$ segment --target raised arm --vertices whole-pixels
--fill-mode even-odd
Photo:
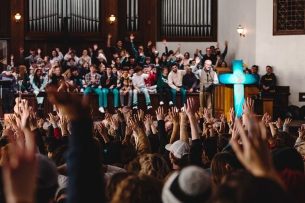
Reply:
[[[49,89],[49,98],[51,103],[53,103],[62,110],[62,113],[68,117],[71,123],[71,136],[69,153],[67,153],[67,161],[69,178],[68,189],[68,203],[79,203],[88,202],[99,203],[104,201],[103,186],[103,180],[101,172],[102,163],[100,157],[96,151],[92,135],[93,123],[90,113],[89,101],[85,98],[84,100],[76,95],[70,94],[64,94],[56,93],[56,89]]]

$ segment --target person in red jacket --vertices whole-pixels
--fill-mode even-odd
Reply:
[[[143,71],[144,73],[149,75],[149,76],[146,80],[145,78],[145,82],[146,88],[147,88],[149,93],[156,93],[157,84],[156,86],[157,79],[156,74],[152,72],[153,65],[151,64],[150,64],[147,66],[144,65],[144,71]]]

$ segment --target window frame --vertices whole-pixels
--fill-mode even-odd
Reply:
[[[178,42],[176,41],[187,42],[213,42],[217,41],[218,35],[218,1],[216,0],[212,0],[212,18],[211,16],[212,22],[212,31],[213,35],[211,36],[164,36],[161,35],[161,24],[162,26],[161,19],[161,0],[157,0],[157,41],[161,41],[164,39],[166,39],[168,41],[173,41]]]
[[[305,33],[305,17],[304,20],[304,29],[302,30],[278,30],[278,0],[273,0],[273,35],[304,35]],[[305,9],[304,7],[304,11],[305,13]]]
[[[29,12],[28,14],[29,8],[29,0],[24,0],[24,17],[25,21],[24,25],[25,35],[25,40],[29,41],[34,40],[55,40],[53,41],[60,40],[66,37],[66,35],[65,31],[58,31],[54,32],[46,31],[29,31]],[[99,8],[100,16],[100,20],[99,31],[97,32],[68,32],[69,38],[72,39],[78,40],[95,41],[104,41],[104,39],[100,37],[103,33],[103,29],[102,29],[104,25],[103,19],[105,19],[106,18],[105,13],[105,8],[106,7],[102,6],[105,0],[100,0]],[[90,39],[86,39],[88,35],[90,35]]]

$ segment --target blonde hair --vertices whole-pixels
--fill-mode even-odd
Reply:
[[[142,156],[141,156],[139,161],[141,166],[141,170],[140,172],[150,175],[160,180],[161,181],[169,174],[170,170],[166,162],[160,155],[154,154],[146,154]]]
[[[301,144],[296,147],[298,148],[296,148],[299,153],[303,156],[305,155],[305,142],[304,141],[300,143]]]
[[[162,183],[154,177],[141,173],[137,175],[132,175],[125,179],[119,183],[115,193],[110,203],[122,203],[120,202],[129,203],[156,203],[161,202]]]
[[[19,68],[19,74],[21,79],[24,80],[24,76],[26,72],[26,66],[22,65],[20,65]]]

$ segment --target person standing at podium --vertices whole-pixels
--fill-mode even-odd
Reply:
[[[0,74],[0,80],[5,81],[9,81],[11,82],[11,86],[8,88],[3,88],[2,91],[2,105],[3,113],[5,114],[10,113],[14,113],[14,93],[17,92],[18,92],[16,88],[16,80],[14,76],[12,75],[13,67],[9,66],[8,65],[6,72]]]
[[[200,93],[199,97],[200,103],[200,107],[204,107],[208,109],[212,109],[212,92],[213,84],[217,84],[219,83],[217,74],[212,68],[212,62],[211,60],[207,60],[204,62],[204,66],[201,73],[200,80]]]

